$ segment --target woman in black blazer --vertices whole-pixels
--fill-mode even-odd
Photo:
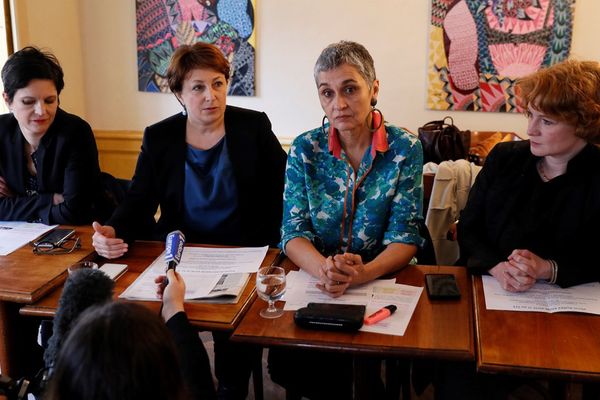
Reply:
[[[600,269],[593,264],[596,257],[595,247],[600,239],[598,227],[600,223],[600,151],[595,144],[600,142],[600,63],[569,60],[541,70],[517,81],[522,105],[529,119],[528,129],[529,141],[498,144],[488,157],[470,192],[468,202],[462,213],[458,227],[461,256],[473,273],[490,273],[504,290],[515,292],[527,291],[538,281],[545,281],[565,287],[600,280]]]
[[[225,105],[229,73],[229,63],[217,47],[200,42],[190,46],[180,46],[174,53],[167,74],[169,86],[184,109],[183,113],[168,118],[146,129],[134,176],[126,199],[104,226],[94,222],[93,244],[99,255],[109,258],[120,257],[128,251],[127,241],[140,238],[163,240],[169,232],[178,229],[184,232],[189,242],[250,246],[278,245],[282,210],[282,202],[286,156],[272,130],[268,117],[263,113]],[[219,381],[218,392],[220,398],[245,398],[252,363],[260,354],[257,349],[229,343],[227,334],[212,333],[215,340],[215,371]],[[156,224],[152,219],[159,205],[161,216]]]
[[[96,145],[91,128],[83,119],[59,109],[59,95],[64,86],[63,72],[55,56],[33,47],[27,47],[11,55],[2,69],[2,79],[4,87],[3,97],[11,113],[0,116],[0,220],[11,220],[37,222],[48,224],[83,224],[93,221],[92,205],[98,194],[100,172]]]

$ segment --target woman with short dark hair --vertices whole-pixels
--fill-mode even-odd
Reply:
[[[34,47],[26,47],[10,56],[2,69],[2,79],[4,87],[3,97],[11,113],[0,116],[0,220],[39,222],[47,224],[84,224],[93,220],[93,204],[99,192],[100,174],[97,150],[92,130],[84,120],[59,108],[59,96],[64,86],[62,68],[54,55]]]
[[[129,249],[126,240],[142,238],[162,240],[173,230],[183,230],[188,242],[249,246],[277,245],[281,220],[283,183],[286,155],[271,129],[271,123],[265,113],[226,105],[229,74],[229,63],[217,47],[200,41],[192,45],[180,46],[173,55],[167,74],[170,87],[184,111],[146,128],[135,173],[126,199],[104,226],[94,222],[93,246],[100,255],[109,258],[121,257]],[[229,332],[212,332],[215,339],[215,373],[219,381],[219,393],[222,398],[246,398],[252,363],[260,356],[260,350],[248,345],[229,343]],[[161,213],[159,221],[155,225],[152,219],[159,205]]]

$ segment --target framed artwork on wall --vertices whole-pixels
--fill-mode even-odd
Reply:
[[[254,13],[256,0],[136,0],[136,15],[138,74],[138,90],[149,92],[170,92],[165,77],[171,55],[177,47],[183,44],[192,44],[200,41],[214,44],[220,48],[231,63],[231,74],[228,91],[228,95],[255,96],[255,54],[256,46]]]
[[[429,44],[427,108],[439,110],[456,110],[490,112],[520,112],[515,93],[515,83],[516,79],[568,58],[571,41],[575,0],[432,0]]]

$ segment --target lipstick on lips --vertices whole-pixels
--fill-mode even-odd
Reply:
[[[392,315],[397,309],[398,308],[394,305],[388,305],[375,312],[364,319],[364,324],[369,325],[374,324]]]

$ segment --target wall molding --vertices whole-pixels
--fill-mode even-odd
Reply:
[[[100,167],[102,171],[107,172],[118,178],[127,179],[131,179],[133,175],[141,146],[143,135],[143,131],[119,130],[94,130],[94,134],[98,150]],[[294,138],[286,137],[283,138],[278,138],[284,149],[287,152]]]

